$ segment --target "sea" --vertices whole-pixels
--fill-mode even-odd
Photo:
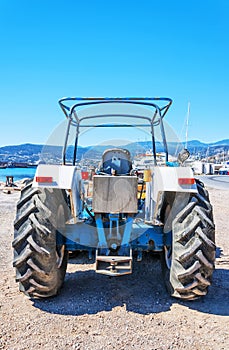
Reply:
[[[13,176],[14,183],[16,181],[17,181],[21,180],[25,178],[33,178],[35,174],[36,170],[36,168],[18,168],[14,167],[16,168],[10,168],[0,169],[0,180],[1,182],[5,182],[6,180],[6,176]]]

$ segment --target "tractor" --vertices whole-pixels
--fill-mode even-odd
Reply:
[[[189,154],[185,149],[180,152],[176,160],[169,160],[168,143],[166,137],[164,118],[173,101],[169,98],[76,98],[59,99],[59,104],[66,117],[66,126],[65,137],[62,147],[62,156],[60,164],[41,162],[38,166],[34,178],[27,182],[21,193],[17,206],[16,218],[14,223],[15,233],[13,242],[14,256],[13,266],[16,270],[16,280],[19,284],[19,289],[31,298],[46,298],[58,294],[63,284],[67,267],[69,253],[86,252],[89,259],[94,259],[95,272],[113,277],[131,274],[134,259],[141,262],[143,254],[158,253],[161,257],[162,272],[167,290],[172,297],[188,300],[193,300],[206,295],[211,284],[215,258],[215,230],[212,209],[207,191],[202,182],[194,178],[192,169],[184,164]],[[78,152],[82,151],[79,141],[81,137],[88,138],[86,130],[93,130],[99,138],[101,130],[109,135],[108,130],[119,135],[123,127],[127,136],[134,136],[134,129],[149,130],[152,153],[145,168],[139,169],[133,161],[131,152],[127,146],[107,145],[103,144],[103,153],[95,169],[86,177],[87,169],[91,169],[89,162],[83,167],[79,161]],[[160,135],[164,158],[159,163],[156,137],[158,131]],[[91,157],[92,162],[99,154],[95,152]],[[73,134],[74,140],[69,136]]]

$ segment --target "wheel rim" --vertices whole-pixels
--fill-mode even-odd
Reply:
[[[169,270],[171,269],[172,259],[172,246],[164,246],[164,257],[166,265]],[[171,207],[169,204],[166,206],[164,220],[165,225],[164,230],[166,233],[170,231],[171,229],[171,218],[169,221],[169,216],[171,211]]]
[[[57,216],[57,229],[61,234],[63,231],[65,226],[64,213],[64,209],[62,205],[60,205],[58,209]],[[62,265],[65,252],[65,245],[60,246],[62,247],[57,247],[56,255],[57,257],[57,266],[59,269]]]
[[[167,268],[170,269],[171,269],[172,259],[172,247],[170,246],[171,247],[164,246],[164,256]]]

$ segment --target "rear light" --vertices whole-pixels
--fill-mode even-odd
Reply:
[[[178,181],[179,185],[191,185],[195,184],[195,179],[193,178],[179,178]]]
[[[81,171],[82,179],[84,180],[88,180],[89,178],[89,173],[86,171]]]
[[[53,182],[53,178],[51,177],[36,176],[35,179],[36,182],[41,183],[51,183]]]

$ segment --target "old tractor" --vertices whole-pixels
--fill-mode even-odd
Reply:
[[[57,294],[62,286],[66,271],[69,252],[88,252],[88,259],[94,259],[96,272],[115,277],[132,273],[133,258],[141,262],[143,253],[160,253],[164,280],[170,295],[178,298],[190,300],[206,295],[213,274],[215,257],[215,233],[212,210],[208,193],[202,182],[194,178],[192,169],[183,165],[188,153],[184,150],[180,153],[176,161],[169,161],[168,148],[165,132],[164,117],[172,103],[170,98],[63,98],[58,102],[66,117],[66,135],[63,146],[61,164],[42,163],[38,165],[34,179],[28,182],[21,193],[21,197],[17,205],[17,212],[15,222],[15,235],[13,243],[14,257],[13,265],[16,269],[16,279],[19,283],[19,289],[31,297],[46,298]],[[84,131],[89,129],[96,130],[98,136],[101,130],[111,130],[113,134],[119,133],[122,127],[134,136],[134,128],[147,130],[150,135],[152,151],[151,162],[141,171],[134,165],[128,147],[123,148],[109,145],[103,152],[102,159],[89,179],[84,179],[82,168],[77,157],[80,136],[88,136]],[[161,140],[164,150],[164,162],[158,162],[156,135],[156,129],[160,130]],[[74,142],[70,145],[70,130],[74,130]],[[133,106],[138,112],[133,112]],[[68,152],[71,147],[71,156]]]

